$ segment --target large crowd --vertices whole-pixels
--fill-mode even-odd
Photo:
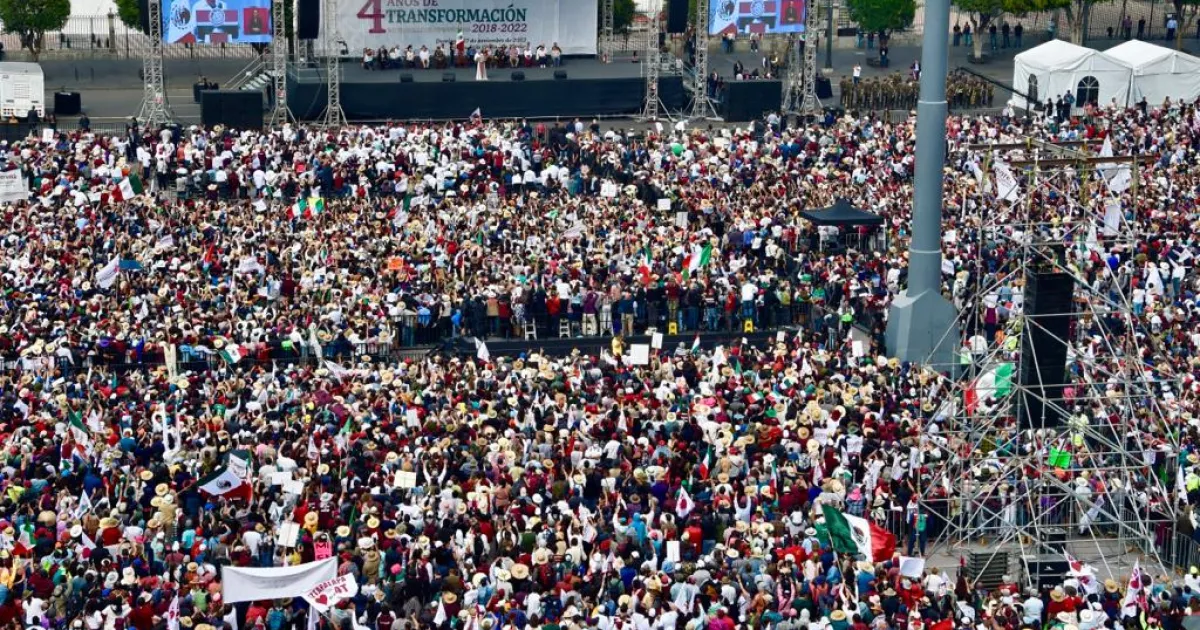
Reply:
[[[0,147],[0,164],[27,180],[30,197],[0,205],[0,442],[0,627],[97,630],[345,628],[849,629],[1180,627],[1197,606],[1198,577],[1068,583],[1039,590],[1010,575],[991,592],[979,592],[960,572],[902,567],[902,557],[923,557],[947,522],[971,518],[972,509],[939,483],[968,444],[944,406],[958,391],[944,375],[886,357],[882,342],[887,306],[904,286],[916,120],[893,122],[850,111],[844,117],[742,129],[604,129],[597,123],[535,124],[513,121],[254,131],[194,128],[38,137]],[[1145,357],[1165,386],[1197,364],[1196,256],[1197,120],[1193,107],[1094,110],[1081,118],[951,117],[948,126],[945,292],[961,307],[985,305],[963,328],[971,350],[1001,344],[1023,301],[1012,232],[1032,228],[1064,241],[1068,263],[1109,293],[1129,292],[1135,309],[1128,323],[1155,351]],[[1059,190],[1020,175],[1018,196],[987,183],[991,161],[973,145],[1029,139],[1090,141],[1153,156],[1123,193],[1093,185]],[[1166,447],[1154,465],[1125,472],[1131,489],[1157,482],[1168,494],[1129,498],[1148,511],[1200,500],[1193,380],[1183,381],[1168,416],[1136,425],[1142,442]],[[318,617],[304,598],[266,599],[230,606],[221,583],[228,567],[290,567],[329,557],[359,588]],[[464,336],[524,336],[530,327],[540,336],[600,334],[615,338],[611,351],[491,356],[484,340],[469,355],[399,355],[371,350]],[[826,507],[872,521],[898,536],[897,554],[875,558],[835,552]],[[779,334],[694,348],[689,331],[638,359],[619,339],[653,330],[743,330],[746,321]],[[1108,198],[1139,231],[1132,251],[1068,227]],[[886,218],[883,228],[817,229],[799,215],[842,198]],[[1055,473],[1090,497],[1113,492],[1075,442],[1055,445],[1078,456]],[[1092,345],[1072,357],[1072,372],[1123,359]],[[990,442],[1003,451],[1018,429],[1002,423]],[[1104,333],[1101,320],[1077,323],[1080,340]],[[1005,225],[1021,211],[1040,220]],[[1038,518],[1023,505],[1009,519]]]

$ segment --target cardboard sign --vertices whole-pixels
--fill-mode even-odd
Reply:
[[[633,365],[649,365],[650,344],[631,344],[630,349],[630,363]]]
[[[387,262],[387,267],[389,271],[398,271],[402,270],[404,265],[403,260],[399,257],[390,257]]]
[[[416,488],[417,476],[415,472],[403,471],[396,472],[395,481],[396,487],[407,489]]]
[[[319,560],[324,559],[332,556],[332,543],[327,540],[314,541],[314,559]]]

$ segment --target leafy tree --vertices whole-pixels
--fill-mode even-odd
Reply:
[[[1005,12],[1005,0],[952,0],[954,5],[967,14],[974,37],[972,54],[977,59],[982,58],[982,49],[985,33],[991,22]]]
[[[912,24],[916,10],[916,0],[846,0],[845,6],[848,10],[850,18],[865,32],[888,32],[906,28]]]
[[[133,30],[141,30],[141,13],[139,5],[139,0],[115,0],[117,11],[117,15],[123,24]]]
[[[3,23],[4,32],[18,35],[22,48],[28,48],[36,62],[45,44],[45,33],[60,30],[65,26],[70,15],[70,0],[0,0],[0,19]]]
[[[625,36],[627,43],[634,20],[636,10],[634,0],[614,0],[613,5],[613,26],[614,34],[620,34]]]
[[[1197,17],[1197,14],[1200,9],[1200,1],[1196,0],[1172,0],[1172,4],[1174,9],[1177,21],[1177,25],[1175,37],[1175,43],[1177,50],[1182,50],[1182,43],[1183,33],[1191,30]]]

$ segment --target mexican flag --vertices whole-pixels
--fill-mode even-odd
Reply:
[[[896,540],[893,534],[873,523],[859,517],[846,514],[826,504],[822,506],[827,529],[835,552],[861,555],[875,562],[879,562],[891,559],[896,549]]]
[[[645,247],[639,260],[638,267],[638,272],[644,286],[649,286],[651,279],[651,267],[652,261],[649,247]]]
[[[1014,367],[1012,363],[999,363],[990,367],[981,374],[964,392],[964,403],[968,413],[974,412],[980,401],[990,398],[1001,398],[1011,392]]]
[[[239,345],[233,343],[229,343],[219,353],[220,357],[228,363],[232,365],[237,364],[242,359],[244,355]]]
[[[32,555],[36,544],[33,536],[34,530],[33,525],[26,523],[20,527],[17,540],[14,543],[12,551],[13,555],[17,556]]]
[[[226,466],[201,479],[197,484],[200,490],[210,495],[234,498],[249,497],[250,486],[245,480],[238,476],[231,467]]]
[[[694,338],[691,348],[691,354],[699,354],[701,349],[701,345],[700,338],[699,334],[697,333]]]
[[[69,428],[72,439],[75,445],[74,449],[79,456],[83,457],[90,456],[92,449],[92,444],[89,431],[85,426],[80,412],[75,412],[70,414],[69,419]]]
[[[131,174],[119,182],[117,186],[112,190],[111,195],[112,200],[117,201],[126,201],[134,197],[143,193],[143,187],[140,178],[135,174]]]
[[[315,215],[323,213],[325,210],[325,203],[323,198],[319,197],[310,197],[307,204],[309,209]]]
[[[706,449],[705,453],[700,462],[698,472],[699,475],[702,480],[708,479],[713,461],[711,447]]]
[[[708,265],[711,259],[713,247],[711,242],[706,242],[702,248],[698,246],[694,247],[692,254],[689,258],[689,275],[695,273],[697,270],[702,269]]]

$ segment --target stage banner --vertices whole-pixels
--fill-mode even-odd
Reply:
[[[401,49],[411,45],[416,52],[425,45],[432,53],[440,43],[448,53],[462,38],[465,47],[486,48],[544,45],[548,52],[556,42],[565,55],[592,55],[597,53],[598,0],[347,0],[336,3],[339,34],[354,55],[365,49],[397,46]]]
[[[224,603],[229,604],[257,600],[288,599],[305,595],[312,589],[336,577],[337,567],[336,557],[294,566],[282,567],[258,568],[222,567],[222,591]]]
[[[710,17],[710,34],[714,35],[734,33],[740,36],[748,36],[753,33],[760,35],[780,33],[804,33],[805,29],[806,0],[711,0],[709,5]]]
[[[168,44],[182,43],[221,44],[266,44],[272,41],[271,0],[161,0],[164,40]]]

